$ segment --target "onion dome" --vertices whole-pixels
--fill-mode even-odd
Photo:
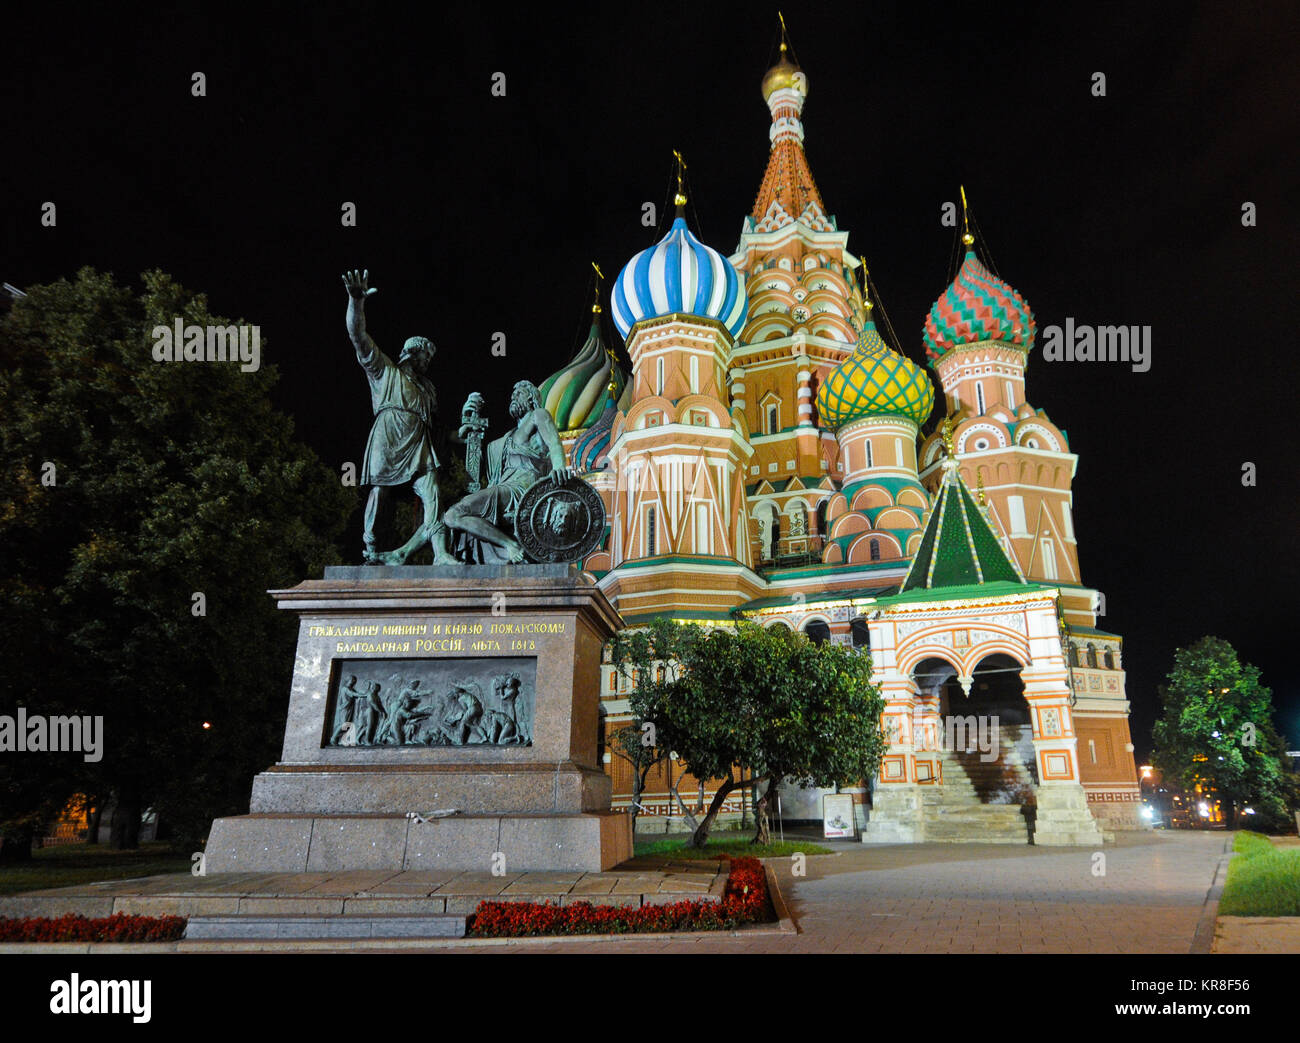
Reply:
[[[1036,323],[1028,304],[1019,292],[992,274],[969,249],[956,279],[933,304],[923,330],[923,341],[930,359],[938,359],[958,345],[983,341],[1000,341],[1019,346],[1027,352],[1032,349],[1036,331]]]
[[[626,339],[634,324],[644,320],[680,313],[715,320],[724,325],[733,339],[739,335],[747,317],[747,300],[738,273],[722,255],[699,241],[689,230],[680,211],[666,236],[657,244],[635,255],[625,266],[615,281],[612,293],[612,315],[619,333]]]
[[[869,416],[894,415],[909,419],[919,427],[929,417],[934,401],[933,386],[922,368],[889,347],[877,330],[873,321],[868,320],[853,354],[829,374],[820,384],[817,395],[818,413],[823,426],[837,429],[855,420]]]
[[[799,66],[790,61],[787,55],[787,45],[783,40],[780,46],[780,57],[777,63],[766,72],[761,83],[762,94],[765,102],[779,89],[795,89],[806,98],[807,92],[807,79],[798,75],[801,71]]]
[[[601,411],[598,417],[579,437],[572,447],[570,461],[572,467],[580,474],[586,474],[602,469],[609,449],[613,423],[619,411],[618,394],[612,385],[607,387],[601,403]]]
[[[626,383],[626,377],[604,344],[600,334],[599,305],[593,308],[592,326],[587,339],[567,365],[544,382],[539,389],[544,404],[560,431],[582,430],[594,422],[603,410],[604,393],[608,384],[614,382],[616,399]]]

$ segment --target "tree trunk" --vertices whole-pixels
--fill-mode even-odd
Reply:
[[[32,843],[34,836],[34,828],[30,826],[11,828],[0,835],[0,865],[12,865],[29,863],[33,860],[32,849]]]
[[[631,810],[632,820],[632,832],[635,841],[636,822],[641,808],[643,795],[648,775],[649,767],[639,773],[634,766],[633,773],[633,798]]]
[[[727,797],[739,784],[729,777],[717,790],[706,814],[693,833],[690,846],[697,848],[703,848],[706,844],[711,826]]]
[[[753,843],[759,845],[765,845],[770,844],[769,813],[776,798],[777,782],[771,781],[763,795],[756,804],[757,831]]]
[[[685,777],[686,771],[674,781],[672,775],[671,763],[668,768],[670,785],[670,794],[676,801],[682,816],[693,833],[698,829],[698,822],[686,806],[680,795],[678,789],[681,779]]]
[[[112,820],[110,834],[110,848],[117,850],[134,850],[138,848],[142,809],[138,790],[133,786],[119,790],[117,803]]]
[[[86,843],[89,845],[95,845],[99,844],[99,831],[102,814],[102,802],[98,802],[88,811],[87,818],[87,834]]]
[[[1225,801],[1222,806],[1225,829],[1232,831],[1237,828],[1237,818],[1235,802]]]

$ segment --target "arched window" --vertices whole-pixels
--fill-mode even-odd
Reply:
[[[1111,649],[1107,648],[1104,652],[1103,660],[1105,669],[1110,670],[1114,670],[1115,668],[1114,656]]]
[[[869,555],[871,561],[877,561],[881,560],[880,544],[876,538],[869,541]]]
[[[1095,644],[1089,643],[1087,647],[1087,666],[1094,669],[1098,668],[1098,659]]]
[[[821,644],[830,640],[830,629],[828,624],[823,621],[817,620],[812,620],[804,628],[804,632],[809,639],[815,644]]]
[[[780,432],[779,413],[779,406],[774,403],[766,407],[766,434],[775,434]]]
[[[1079,651],[1078,646],[1070,643],[1069,650],[1070,662],[1072,666],[1077,667],[1081,666]]]
[[[869,627],[865,619],[858,618],[851,621],[850,628],[852,645],[855,649],[870,650],[870,636]]]
[[[826,519],[829,500],[823,500],[818,505],[816,509],[817,533],[824,538],[826,535]]]

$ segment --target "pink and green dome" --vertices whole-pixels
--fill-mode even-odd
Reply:
[[[1036,331],[1036,322],[1028,304],[1019,292],[990,272],[978,259],[973,251],[968,251],[956,279],[933,304],[923,329],[923,339],[928,357],[936,361],[958,345],[986,341],[999,341],[1019,346],[1027,352],[1032,349]]]
[[[869,416],[896,415],[910,420],[919,426],[928,418],[934,403],[933,386],[923,369],[889,347],[880,335],[872,321],[868,320],[853,354],[829,374],[820,384],[817,394],[817,407],[822,426],[837,429],[855,420]]]

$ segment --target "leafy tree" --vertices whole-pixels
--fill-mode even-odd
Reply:
[[[5,646],[21,651],[6,667],[0,713],[24,703],[30,712],[104,715],[103,758],[93,765],[74,757],[73,771],[48,755],[0,756],[0,768],[14,777],[58,782],[60,800],[74,788],[116,799],[113,846],[136,846],[141,810],[156,807],[183,842],[200,838],[215,815],[246,809],[251,776],[275,758],[282,733],[297,622],[276,610],[265,590],[295,584],[338,557],[334,547],[357,498],[293,433],[292,420],[271,408],[274,366],[244,372],[240,364],[154,361],[154,327],[233,325],[209,314],[205,297],[185,291],[162,272],[146,272],[141,296],[87,267],[74,280],[33,287],[0,322],[0,541],[7,563],[0,573],[0,614]],[[20,821],[40,812],[31,799],[11,788],[0,821]]]
[[[759,825],[755,843],[768,842],[767,811],[780,781],[790,779],[805,785],[827,786],[874,776],[885,746],[878,722],[885,703],[870,679],[870,659],[846,647],[811,643],[804,635],[742,621],[733,628],[704,628],[655,620],[646,630],[620,634],[613,655],[621,670],[637,677],[630,700],[637,718],[654,723],[660,747],[676,753],[698,779],[720,780],[707,814],[694,830],[691,843],[702,848],[726,798],[737,789],[767,786],[756,807]],[[740,764],[754,769],[743,782],[736,770]],[[661,678],[656,666],[666,667]]]
[[[1297,803],[1296,778],[1285,769],[1285,745],[1272,724],[1271,690],[1259,683],[1259,669],[1240,660],[1230,643],[1208,635],[1189,647],[1177,649],[1167,686],[1160,686],[1164,714],[1155,725],[1153,762],[1169,780],[1177,780],[1188,790],[1199,784],[1222,801],[1227,828],[1235,828],[1237,811],[1249,803],[1260,816],[1259,824],[1277,826],[1286,822],[1288,805]]]

